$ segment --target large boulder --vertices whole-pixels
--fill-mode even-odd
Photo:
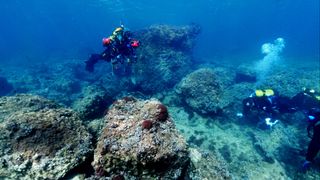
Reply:
[[[176,87],[176,91],[177,93],[189,107],[198,112],[204,114],[219,113],[220,111],[231,103],[231,100],[227,90],[231,86],[233,82],[235,77],[235,73],[223,68],[217,68],[213,69],[209,68],[201,68],[189,74],[184,78],[181,81]]]
[[[177,179],[183,176],[184,169],[188,167],[189,161],[187,145],[182,136],[178,133],[172,120],[168,114],[167,108],[158,101],[154,99],[143,101],[130,97],[126,97],[116,101],[110,109],[105,118],[106,124],[98,141],[97,148],[95,149],[93,165],[97,176],[117,178],[134,179],[159,179],[160,177],[166,179]]]
[[[25,95],[20,96],[0,98],[0,107],[2,119],[0,126],[0,131],[1,135],[0,142],[0,177],[11,179],[57,179],[62,178],[71,170],[84,162],[91,150],[91,137],[81,122],[81,120],[77,114],[71,110],[59,107],[51,102],[42,98]]]
[[[147,29],[137,32],[138,37],[142,40],[143,43],[146,43],[147,46],[154,46],[155,50],[167,48],[167,47],[172,48],[179,51],[186,52],[190,52],[194,46],[194,41],[196,37],[200,32],[201,31],[200,26],[199,26],[195,24],[190,24],[192,25],[177,27],[179,26],[161,25],[153,25],[151,26]]]
[[[181,78],[189,72],[192,66],[192,50],[195,44],[195,37],[199,34],[200,30],[199,26],[194,25],[178,27],[165,25],[154,25],[149,28],[137,32],[136,35],[141,42],[141,46],[138,50],[138,61],[134,66],[134,77],[136,86],[142,91],[148,93],[153,93],[160,92],[168,88],[172,87],[181,80]]]
[[[85,120],[90,120],[103,117],[104,113],[107,109],[108,106],[113,102],[113,98],[109,94],[103,87],[99,86],[87,86],[89,87],[84,87],[82,92],[83,96],[79,99],[74,102],[73,107]]]
[[[6,96],[1,98],[0,101],[0,123],[2,123],[6,118],[12,114],[18,112],[16,111],[23,112],[35,112],[39,111],[43,109],[54,109],[61,108],[61,106],[52,101],[39,96],[35,96],[26,94],[19,94],[15,96]]]

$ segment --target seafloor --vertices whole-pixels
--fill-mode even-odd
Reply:
[[[319,168],[320,161],[319,157],[308,172],[300,171],[309,141],[306,130],[307,123],[302,113],[286,114],[280,117],[280,122],[271,129],[260,129],[257,123],[235,116],[242,108],[242,100],[257,88],[272,88],[284,95],[292,97],[306,87],[320,91],[320,72],[319,58],[294,58],[282,57],[282,61],[274,65],[262,79],[257,79],[259,71],[255,69],[256,59],[242,56],[222,57],[199,59],[191,54],[199,31],[197,26],[174,27],[163,25],[155,25],[135,34],[144,43],[138,52],[139,61],[132,66],[133,71],[131,75],[112,75],[110,65],[104,62],[99,63],[94,73],[89,73],[84,70],[83,60],[69,59],[54,63],[44,62],[21,66],[0,66],[0,128],[1,134],[0,143],[0,179],[69,179],[73,178],[104,179],[287,179],[320,179]]]

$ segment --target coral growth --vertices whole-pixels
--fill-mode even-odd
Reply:
[[[222,158],[211,153],[202,151],[198,149],[192,148],[190,148],[190,152],[191,166],[188,170],[188,179],[205,179],[224,180],[228,180],[233,179],[231,173],[228,171],[227,166],[223,161]]]
[[[72,110],[59,108],[48,101],[37,97],[22,95],[8,98],[0,98],[0,110],[7,112],[3,119],[0,128],[1,135],[0,144],[0,174],[2,178],[19,179],[58,179],[63,177],[73,168],[84,162],[91,150],[91,137],[82,124],[79,117]],[[23,104],[27,106],[19,108]]]
[[[103,87],[99,86],[88,86],[83,89],[83,98],[76,100],[73,104],[73,108],[86,120],[90,120],[101,117],[104,115],[105,108],[106,110],[113,100],[113,99]]]
[[[192,49],[195,43],[195,37],[199,34],[200,30],[199,26],[194,25],[179,27],[164,25],[155,25],[143,30],[137,32],[137,36],[143,43],[138,52],[138,61],[134,68],[136,84],[143,92],[149,93],[160,92],[174,86],[185,75],[190,71],[192,62]]]
[[[130,96],[126,96],[122,98],[125,102],[136,101],[136,99],[134,97]]]
[[[185,102],[189,106],[194,110],[200,113],[206,114],[209,113],[218,113],[222,109],[228,105],[230,101],[225,95],[228,86],[230,86],[234,79],[235,75],[234,73],[222,68],[211,69],[207,68],[203,68],[195,71],[185,77],[176,87],[176,91],[179,95]]]
[[[157,120],[159,110],[157,107],[162,104],[158,100],[136,101],[127,101],[121,98],[116,105],[115,103],[106,115],[106,124],[100,137],[95,152],[93,165],[96,171],[97,175],[103,175],[107,177],[112,177],[121,174],[127,179],[133,178],[138,179],[163,178],[176,179],[183,176],[182,170],[188,166],[188,150],[185,140],[178,134],[172,121],[161,121]],[[152,128],[147,133],[144,128]],[[142,122],[143,128],[140,128]]]

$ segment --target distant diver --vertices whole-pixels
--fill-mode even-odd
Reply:
[[[255,92],[251,94],[248,98],[244,99],[242,103],[243,105],[243,109],[242,113],[238,113],[237,116],[241,117],[244,116],[247,118],[254,112],[258,115],[253,117],[258,119],[259,123],[258,125],[262,125],[265,127],[271,127],[278,123],[279,122],[277,119],[278,115],[284,113],[289,113],[294,112],[296,111],[295,107],[291,105],[291,101],[289,97],[283,96],[278,95],[278,93],[275,93],[274,90],[270,89],[262,90],[258,89],[260,90],[255,90]]]
[[[85,61],[86,65],[86,70],[90,72],[94,72],[94,65],[100,60],[104,60],[108,62],[111,62],[113,72],[119,68],[118,65],[121,64],[125,63],[129,64],[134,63],[137,61],[137,57],[135,52],[137,47],[139,47],[140,43],[138,40],[132,38],[132,33],[128,30],[122,25],[121,26],[115,29],[112,34],[107,38],[103,38],[102,41],[103,45],[106,49],[100,54],[92,54],[89,59]]]
[[[308,135],[311,139],[310,143],[309,143],[305,161],[304,161],[302,166],[304,171],[309,169],[314,159],[317,155],[320,149],[320,93],[315,91],[314,89],[310,89],[304,88],[302,92],[300,92],[291,98],[284,96],[280,96],[271,89],[263,90],[257,90],[247,98],[243,100],[243,109],[242,113],[236,114],[240,117],[244,116],[248,118],[251,113],[256,112],[258,115],[259,119],[262,119],[263,124],[269,127],[271,127],[279,121],[275,119],[278,114],[287,113],[293,113],[299,111],[303,112],[305,114],[309,124],[307,128]]]
[[[307,129],[308,135],[311,139],[310,144],[309,142],[308,149],[306,155],[306,159],[303,163],[302,168],[303,166],[303,170],[305,170],[309,169],[310,166],[314,159],[317,155],[320,149],[320,108],[311,108],[307,113],[307,118],[309,122],[308,128]],[[310,132],[312,131],[313,133]]]
[[[292,98],[292,102],[293,104],[298,110],[306,112],[307,111],[313,108],[317,108],[316,107],[320,108],[320,93],[315,91],[314,89],[304,88],[303,87],[303,91],[297,94]]]
[[[309,143],[305,161],[304,161],[302,166],[304,171],[308,170],[310,168],[311,164],[318,153],[320,149],[320,93],[315,91],[316,90],[312,89],[304,88],[304,90],[296,95],[292,98],[292,103],[296,108],[297,109],[301,111],[306,115],[306,119],[308,120],[309,124],[307,128],[308,135],[311,139],[310,143]]]

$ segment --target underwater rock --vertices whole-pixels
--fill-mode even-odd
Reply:
[[[227,168],[227,166],[224,161],[223,161],[217,156],[211,153],[202,151],[194,148],[190,148],[190,157],[191,161],[190,165],[188,169],[188,178],[184,178],[186,179],[201,180],[205,179],[224,180],[232,179],[232,175],[230,173]]]
[[[85,120],[91,120],[97,118],[102,117],[110,104],[114,101],[112,97],[108,95],[107,91],[103,88],[98,86],[88,86],[83,89],[83,98],[80,99],[76,101],[73,105],[73,109],[75,109],[81,116]]]
[[[147,29],[136,32],[137,38],[142,42],[140,47],[137,52],[138,58],[138,62],[133,66],[134,70],[134,77],[136,82],[136,86],[143,92],[150,93],[156,93],[172,87],[181,80],[181,78],[191,71],[192,63],[192,50],[195,44],[195,40],[200,31],[199,27],[195,25],[178,27],[165,25],[154,25]]]
[[[109,95],[114,97],[118,96],[120,92],[139,92],[151,94],[161,92],[166,89],[171,88],[184,76],[190,71],[192,63],[192,50],[195,44],[196,37],[200,31],[199,26],[193,25],[180,27],[164,25],[155,25],[141,31],[133,32],[136,38],[141,41],[141,46],[137,49],[138,62],[132,64],[132,75],[128,76],[113,76],[110,63],[101,61],[96,65],[96,69],[94,73],[89,73],[85,71],[83,60],[65,59],[52,63],[45,61],[35,64],[33,64],[26,68],[15,67],[0,73],[5,75],[15,88],[15,92],[20,93],[28,93],[40,95],[50,99],[54,99],[59,102],[70,107],[78,97],[84,97],[82,89],[89,85],[101,85],[107,91]]]
[[[176,87],[176,92],[184,101],[184,102],[194,110],[200,113],[205,114],[217,113],[225,107],[229,105],[232,101],[226,95],[227,89],[232,83],[234,79],[235,75],[234,73],[222,68],[217,68],[213,69],[207,68],[201,68],[189,74],[184,78],[181,81]]]
[[[8,78],[12,84],[15,88],[15,92],[20,93],[24,93],[35,94],[40,95],[49,99],[54,99],[58,102],[66,105],[70,105],[74,101],[75,97],[74,96],[81,91],[81,87],[83,83],[78,79],[77,79],[73,68],[75,68],[78,63],[76,62],[69,62],[65,63],[44,63],[34,64],[29,67],[22,69],[19,67],[12,68],[10,73],[9,69],[3,73],[7,74]]]
[[[159,25],[153,25],[149,27],[149,28],[140,32],[137,32],[137,35],[142,42],[145,42],[153,45],[157,47],[157,48],[170,47],[175,49],[176,50],[186,52],[190,52],[194,46],[194,40],[201,30],[200,26],[195,24],[190,24],[192,25],[177,27],[179,26]]]
[[[319,92],[319,64],[312,67],[307,66],[307,67],[301,66],[303,65],[296,66],[285,63],[272,67],[269,72],[262,76],[259,74],[260,72],[256,70],[254,64],[243,63],[245,64],[240,65],[236,70],[237,73],[236,80],[237,83],[245,82],[252,83],[252,90],[257,88],[264,89],[271,88],[277,91],[282,95],[291,97],[302,91],[303,87],[312,88]],[[261,76],[259,80],[255,77]]]
[[[320,88],[319,84],[320,78],[319,69],[315,68],[299,68],[299,69],[292,67],[283,67],[285,68],[281,68],[277,69],[271,74],[265,78],[264,83],[261,84],[261,87],[268,87],[272,88],[276,90],[281,94],[288,96],[293,96],[302,91],[303,87],[311,88],[314,89],[319,92]]]
[[[257,73],[254,69],[250,68],[249,68],[247,64],[243,64],[245,65],[240,65],[236,70],[236,80],[235,78],[236,83],[246,82],[251,83],[255,83],[257,80],[257,76],[256,72]]]
[[[0,96],[3,96],[8,94],[13,90],[13,86],[8,82],[6,78],[2,77],[0,77]]]
[[[26,94],[17,94],[19,95],[2,97],[0,99],[0,123],[4,121],[6,117],[10,116],[12,114],[18,112],[16,111],[23,112],[35,112],[39,111],[43,109],[54,109],[61,108],[61,106],[52,101],[39,96],[30,95]]]
[[[0,131],[1,135],[0,142],[0,177],[11,179],[57,179],[62,178],[71,170],[84,162],[91,151],[91,137],[85,128],[81,123],[79,116],[71,110],[62,108],[45,99],[36,96],[20,95],[19,96],[0,98],[0,103],[1,113],[7,113],[11,115],[1,115],[4,117],[0,126]]]
[[[167,109],[158,101],[154,99],[143,101],[131,97],[127,97],[114,102],[105,118],[106,124],[98,141],[97,148],[95,149],[93,166],[96,172],[97,177],[105,176],[113,178],[120,176],[126,179],[156,179],[160,178],[167,179],[177,179],[183,175],[183,171],[188,165],[189,161],[187,144],[183,138],[176,129],[171,117],[167,115]]]
[[[193,144],[199,147],[201,147],[201,146],[206,139],[203,137],[199,137],[192,135],[191,135],[188,140],[187,142],[190,144]]]

